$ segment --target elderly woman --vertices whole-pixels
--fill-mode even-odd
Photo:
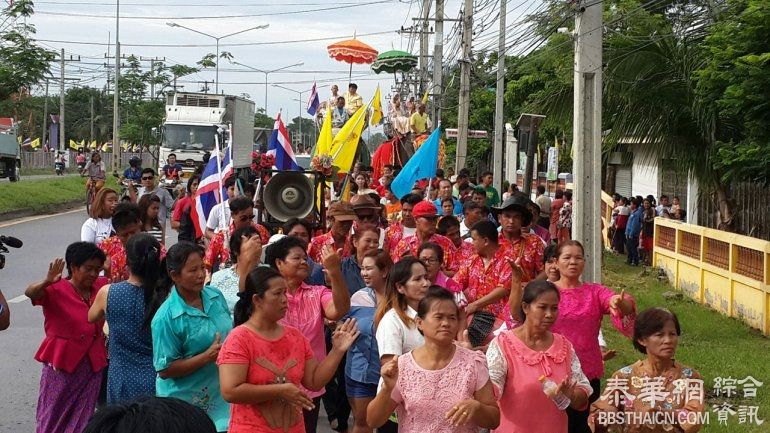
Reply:
[[[543,391],[541,384],[546,379],[556,384],[558,392],[568,399],[571,407],[580,410],[588,408],[588,399],[593,390],[581,369],[575,350],[569,340],[551,330],[559,317],[560,291],[550,282],[538,280],[528,283],[523,292],[518,314],[524,322],[515,329],[503,332],[492,341],[486,354],[489,367],[490,378],[498,391],[501,414],[500,428],[496,432],[507,433],[533,432],[568,433],[568,414],[561,409]]]
[[[88,322],[88,311],[100,288],[108,281],[99,275],[105,260],[105,255],[96,245],[86,242],[76,242],[67,247],[64,259],[58,258],[51,262],[45,278],[28,286],[25,292],[35,306],[41,306],[43,310],[45,337],[34,358],[43,364],[36,418],[38,433],[81,433],[95,410],[102,380],[102,371],[107,365],[103,319],[92,323]],[[68,278],[61,278],[66,265]]]
[[[647,357],[613,373],[612,381],[622,386],[608,386],[598,401],[593,403],[589,423],[594,432],[605,432],[609,429],[626,433],[660,433],[674,431],[689,433],[697,432],[702,426],[700,422],[704,407],[705,392],[702,379],[698,372],[676,361],[675,357],[681,331],[677,316],[669,310],[661,308],[650,308],[638,315],[634,329],[633,346]],[[649,383],[661,384],[660,393],[643,395],[643,391]]]
[[[102,188],[96,195],[90,210],[90,217],[83,224],[81,230],[81,241],[98,244],[110,236],[114,233],[112,225],[112,215],[119,201],[118,196],[115,190],[108,188]]]
[[[321,362],[327,356],[324,332],[324,319],[335,321],[340,319],[350,310],[350,295],[342,273],[340,256],[327,244],[321,250],[323,262],[331,284],[331,290],[325,286],[311,286],[304,282],[310,272],[306,259],[306,244],[299,238],[287,236],[267,247],[265,262],[280,273],[287,284],[288,310],[279,323],[298,329],[309,341],[316,361]],[[320,396],[324,394],[324,389],[313,391],[307,390],[308,396],[312,399],[314,407],[304,412],[306,432],[315,432],[318,416]]]

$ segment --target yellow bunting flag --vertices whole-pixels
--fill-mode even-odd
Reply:
[[[427,105],[429,100],[429,94],[428,90],[426,90],[423,96],[421,101],[423,105],[424,104]]]
[[[325,114],[323,123],[318,138],[313,156],[329,154],[332,146],[333,139],[334,139],[332,131],[332,113],[331,109],[328,109]]]
[[[330,152],[333,159],[333,165],[339,167],[339,173],[347,173],[351,170],[363,129],[366,123],[365,119],[369,106],[361,106],[356,113],[346,122],[334,138]]]
[[[40,138],[36,138],[36,139],[31,141],[30,144],[30,146],[34,149],[39,148],[41,145],[41,140]]]
[[[375,92],[372,104],[373,110],[370,122],[371,126],[378,125],[382,121],[383,115],[381,100],[381,94],[379,85],[378,85]]]

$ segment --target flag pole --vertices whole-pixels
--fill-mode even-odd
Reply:
[[[216,194],[220,199],[220,206],[219,210],[220,214],[219,228],[225,232],[225,245],[229,245],[229,239],[227,237],[228,226],[222,227],[222,224],[225,223],[224,200],[222,193],[223,188],[222,169],[221,165],[222,161],[221,152],[219,141],[219,134],[215,134],[215,149],[217,170],[218,186],[218,190]]]

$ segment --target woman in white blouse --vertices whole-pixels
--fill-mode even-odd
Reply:
[[[424,343],[423,337],[416,325],[417,307],[420,301],[427,293],[431,283],[427,276],[427,271],[424,265],[416,258],[409,256],[402,259],[394,265],[388,276],[385,298],[385,302],[380,303],[375,314],[376,337],[380,359],[383,365],[395,356],[405,354]]]
[[[81,229],[81,241],[86,242],[90,242],[98,245],[99,243],[113,234],[112,221],[112,217],[114,210],[118,203],[118,195],[115,190],[108,188],[102,188],[96,195],[90,210],[90,218],[85,221]]]

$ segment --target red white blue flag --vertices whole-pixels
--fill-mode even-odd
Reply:
[[[295,157],[289,137],[287,129],[281,119],[281,113],[279,112],[276,118],[273,131],[272,131],[268,145],[268,149],[267,154],[274,155],[274,164],[273,168],[277,170],[300,170]]]
[[[316,87],[316,83],[314,83],[308,100],[307,107],[307,113],[314,117],[317,111],[320,106],[320,100],[317,91]]]
[[[220,158],[218,145],[216,146],[215,151],[203,171],[195,197],[195,202],[190,211],[192,221],[195,227],[196,234],[196,238],[201,237],[205,233],[206,223],[211,211],[215,205],[227,198],[226,190],[221,186],[226,178],[233,174],[234,170],[231,155],[232,146],[228,146],[224,151],[224,155]]]

